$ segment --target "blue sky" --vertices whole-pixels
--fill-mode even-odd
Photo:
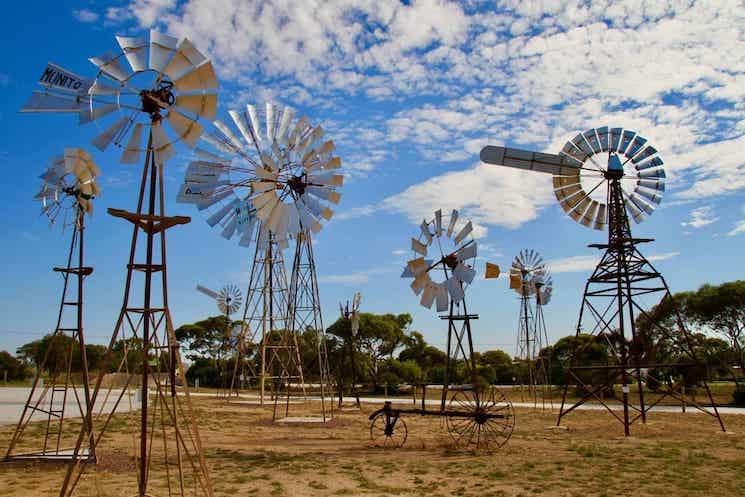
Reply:
[[[50,267],[63,264],[69,232],[49,225],[32,199],[47,160],[67,146],[91,147],[97,125],[79,126],[72,115],[31,115],[18,113],[48,60],[88,77],[96,74],[87,58],[117,48],[113,34],[134,34],[154,27],[178,37],[187,36],[213,58],[221,84],[220,111],[269,99],[296,107],[324,125],[336,143],[347,175],[337,216],[317,235],[315,248],[326,325],[337,319],[338,302],[362,291],[364,312],[412,312],[415,326],[432,343],[443,346],[446,330],[433,311],[421,308],[400,272],[418,224],[437,208],[461,210],[476,223],[481,256],[506,268],[520,248],[535,248],[550,262],[554,277],[554,298],[545,311],[551,339],[573,332],[583,287],[598,254],[585,246],[602,241],[605,234],[582,227],[564,215],[552,195],[550,177],[478,164],[478,152],[485,144],[517,146],[556,153],[578,131],[607,124],[636,129],[658,146],[670,180],[661,208],[633,230],[636,236],[657,238],[643,249],[665,276],[673,292],[744,277],[742,243],[745,236],[745,45],[745,14],[737,2],[584,2],[568,1],[465,3],[372,1],[286,2],[137,0],[133,2],[16,2],[5,9],[1,24],[6,55],[1,63],[0,152],[4,165],[5,203],[1,236],[0,349],[10,350],[53,329],[61,282]],[[246,288],[251,251],[218,237],[191,206],[175,204],[175,195],[191,154],[184,150],[167,164],[168,212],[193,216],[192,224],[172,230],[169,240],[170,299],[175,324],[190,322],[216,312],[213,303],[193,289],[197,283],[216,288],[230,282]],[[117,163],[117,154],[96,152],[103,192],[87,232],[88,263],[96,268],[87,285],[86,329],[89,342],[107,343],[120,307],[130,229],[104,212],[107,207],[134,208],[137,168]],[[502,348],[513,354],[519,304],[504,279],[475,282],[468,292],[469,308],[482,317],[473,327],[477,349]]]

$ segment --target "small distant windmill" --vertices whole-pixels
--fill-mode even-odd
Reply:
[[[66,266],[53,269],[62,275],[64,281],[56,326],[35,376],[20,419],[12,436],[4,460],[70,461],[74,459],[95,462],[95,445],[92,439],[84,440],[76,455],[68,446],[74,446],[79,431],[72,425],[64,425],[65,418],[80,417],[89,427],[93,420],[87,415],[90,398],[88,373],[83,326],[84,282],[94,269],[84,265],[84,239],[85,215],[92,212],[94,198],[101,194],[95,180],[101,172],[88,153],[79,148],[68,148],[61,157],[55,157],[41,176],[42,186],[34,198],[41,201],[43,212],[53,224],[62,215],[65,225],[71,224],[72,232]],[[33,435],[24,436],[29,422],[41,415],[44,420],[43,436],[30,441]],[[72,368],[73,358],[77,352],[80,361],[82,377],[77,381]],[[46,385],[42,379],[44,372],[49,373]],[[73,426],[65,431],[65,426]]]
[[[520,309],[515,360],[526,365],[528,374],[527,383],[529,395],[532,399],[535,407],[538,400],[538,390],[542,389],[541,399],[544,404],[549,392],[545,389],[550,388],[549,368],[545,358],[540,357],[540,353],[548,344],[547,332],[542,307],[550,301],[552,290],[552,279],[548,273],[548,269],[544,261],[536,251],[531,249],[523,249],[513,260],[510,270],[510,288],[516,292],[520,299]]]
[[[218,391],[218,396],[223,395],[227,398],[232,394],[232,388],[228,391],[228,373],[227,362],[222,353],[229,353],[239,344],[234,344],[232,333],[233,329],[231,320],[231,316],[240,309],[242,302],[242,295],[240,290],[236,285],[228,284],[223,287],[218,293],[201,285],[197,285],[196,290],[215,300],[218,308],[225,315],[226,326],[221,345],[218,351],[217,358],[220,374],[220,388]]]
[[[356,400],[355,407],[360,409],[360,403],[359,392],[357,386],[359,379],[358,370],[356,360],[356,340],[359,330],[359,307],[361,299],[361,294],[357,291],[354,296],[350,308],[350,303],[348,300],[345,305],[340,303],[340,313],[342,319],[349,320],[350,324],[351,336],[345,342],[343,356],[349,356],[350,364],[352,371],[352,392]],[[343,398],[343,366],[346,361],[342,360],[340,367],[339,382],[339,407],[342,408]]]

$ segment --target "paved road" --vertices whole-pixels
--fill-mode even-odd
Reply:
[[[390,400],[393,404],[413,406],[412,398],[394,397],[387,399],[383,397],[360,397],[360,402],[368,404],[378,404],[382,405],[386,400]],[[720,406],[718,409],[721,414],[734,414],[745,415],[745,408]],[[658,412],[682,413],[680,406],[654,406],[651,411]],[[576,409],[579,410],[606,410],[604,406],[597,404],[583,404]],[[257,395],[241,394],[236,400],[258,402],[259,397]],[[534,403],[522,402],[513,402],[513,406],[518,407],[532,408]],[[702,414],[700,410],[694,407],[688,406],[685,412],[687,414]],[[440,400],[434,399],[429,399],[425,401],[427,406],[440,406]],[[215,396],[214,393],[191,392],[191,396]],[[553,410],[558,412],[560,401],[554,404]],[[622,405],[610,406],[614,410],[622,410]],[[345,397],[345,401],[352,401],[353,397]],[[421,407],[421,400],[417,399],[416,405]],[[266,401],[265,397],[265,405],[271,405],[271,402]],[[320,400],[320,397],[316,397],[315,400]]]
[[[18,422],[31,389],[27,387],[0,387],[0,425],[14,424]],[[80,417],[80,411],[74,394],[71,389],[68,394],[65,410],[67,416]],[[130,408],[130,399],[132,409],[139,409],[139,403],[133,391],[131,395],[123,397],[117,408],[117,412],[127,412]],[[103,405],[103,396],[99,399],[98,406],[104,405],[105,412],[109,412],[114,408],[115,399],[113,395]],[[55,393],[54,409],[60,409],[62,405],[62,393]],[[38,405],[48,410],[51,391],[47,391],[46,398]],[[36,411],[32,416],[32,420],[46,419],[46,414]],[[76,389],[82,405],[83,393],[82,389]],[[37,400],[43,389],[38,389],[33,401]]]

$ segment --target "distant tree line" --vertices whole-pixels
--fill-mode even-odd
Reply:
[[[685,351],[659,331],[660,327],[674,330],[680,323],[675,322],[678,314],[691,334],[692,344],[703,368],[682,368],[674,374],[693,388],[706,377],[717,379],[732,379],[736,380],[735,401],[745,405],[745,281],[734,281],[717,285],[705,285],[694,291],[678,293],[650,310],[647,316],[637,319],[638,341],[648,341],[645,349],[654,350],[655,360],[676,363],[686,362]],[[379,392],[385,388],[394,393],[401,385],[438,384],[445,380],[446,353],[426,342],[421,332],[411,330],[412,319],[409,314],[383,314],[361,313],[359,330],[352,347],[350,321],[340,318],[327,328],[327,347],[332,376],[336,383],[349,391],[353,376],[352,366],[356,364],[357,382],[370,392]],[[179,327],[175,333],[190,364],[186,378],[192,383],[199,378],[200,385],[217,387],[229,380],[234,368],[234,350],[238,345],[235,330],[241,322],[229,322],[225,316],[216,316]],[[574,350],[581,350],[581,354],[574,357],[575,365],[602,365],[610,362],[610,347],[621,339],[617,334],[595,336],[572,333],[540,351],[538,361],[545,361],[553,384],[560,385],[569,380],[566,368]],[[0,351],[0,368],[8,373],[8,379],[27,378],[48,352],[47,370],[62,361],[72,338],[49,335],[19,347],[16,357]],[[475,362],[479,381],[491,384],[523,384],[527,382],[527,365],[501,350],[489,350],[476,353]],[[118,342],[108,362],[104,364],[105,346],[89,344],[85,347],[90,371],[117,371],[123,360],[125,349],[140,351],[138,340]],[[305,330],[296,337],[307,381],[319,380],[312,375],[317,371],[318,334],[313,330]],[[456,363],[451,383],[470,382],[464,363]],[[603,381],[604,371],[586,371],[583,383],[597,384]],[[254,371],[259,369],[255,352],[259,344],[244,345],[243,357],[252,357]],[[130,352],[127,369],[138,372],[142,357]],[[73,347],[72,370],[79,373],[80,365],[77,348]],[[265,339],[277,343],[281,334],[276,330]],[[648,375],[662,374],[653,370]]]

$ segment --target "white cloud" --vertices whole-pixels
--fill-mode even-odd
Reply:
[[[597,265],[600,260],[600,256],[595,255],[591,256],[581,255],[583,256],[574,256],[556,259],[547,261],[547,265],[552,273],[585,272],[592,271]],[[676,251],[648,256],[647,259],[651,262],[667,260],[678,256],[681,253]]]
[[[461,213],[461,217],[470,219],[474,224],[474,237],[479,238],[486,235],[486,225],[494,225],[515,228],[536,218],[540,209],[546,205],[555,202],[547,176],[526,174],[516,170],[506,170],[484,164],[478,164],[466,170],[450,172],[433,177],[385,199],[381,203],[381,207],[389,211],[402,213],[416,224],[424,218],[430,218],[434,211],[441,208],[445,211],[457,208]]]
[[[88,9],[77,9],[72,11],[73,17],[79,21],[85,23],[91,23],[99,21],[99,14],[95,12]]]
[[[714,223],[720,218],[715,216],[713,206],[703,206],[692,210],[691,213],[691,218],[689,221],[680,223],[683,227],[688,226],[694,228],[701,228]]]
[[[367,284],[370,280],[371,276],[392,272],[393,269],[386,267],[375,267],[367,270],[356,271],[344,274],[328,275],[320,275],[318,278],[319,283],[346,285],[362,285]]]
[[[499,1],[496,10],[474,1],[460,4],[429,0],[404,3],[394,0],[338,0],[319,2],[221,0],[218,6],[207,0],[190,0],[178,6],[174,0],[135,0],[128,8],[142,26],[161,23],[171,34],[190,37],[213,56],[222,80],[236,85],[239,93],[265,91],[342,115],[336,130],[368,129],[364,150],[341,149],[352,176],[366,176],[390,159],[394,147],[413,147],[431,163],[458,162],[474,158],[485,143],[532,147],[555,152],[578,130],[608,124],[639,130],[659,149],[669,175],[669,197],[677,199],[707,199],[745,189],[745,160],[739,152],[745,145],[745,58],[731,56],[741,51],[745,27],[745,11],[729,0],[702,2],[639,0],[612,3],[561,0],[539,2]],[[480,222],[515,227],[534,218],[544,203],[528,205],[535,195],[535,182],[524,175],[524,181],[504,180],[513,184],[495,191],[521,197],[519,212],[482,212]],[[384,201],[384,206],[417,217],[425,208],[405,206],[402,201],[429,196],[423,189],[443,191],[442,176],[424,182]],[[364,99],[396,101],[368,126],[352,123],[357,102],[349,103],[349,97]],[[474,219],[487,203],[477,200],[468,204]],[[466,205],[461,195],[448,191],[445,198],[455,204]],[[479,172],[463,173],[463,178],[484,176]]]

